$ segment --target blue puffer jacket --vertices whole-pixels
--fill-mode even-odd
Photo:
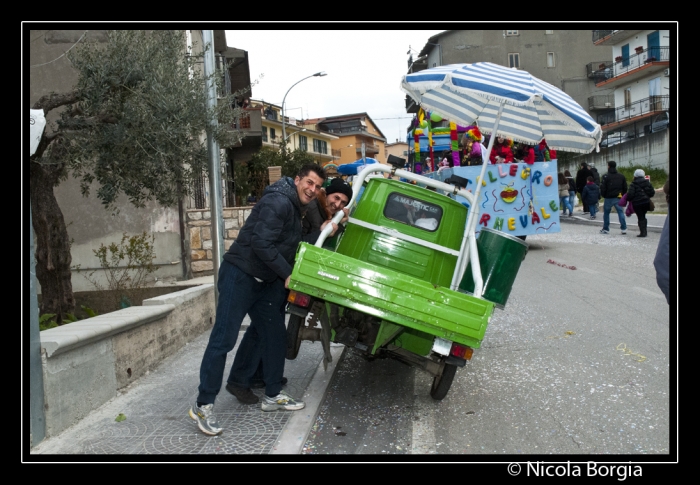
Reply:
[[[224,259],[232,263],[248,274],[271,283],[277,278],[286,279],[291,273],[297,248],[302,238],[302,214],[306,207],[300,205],[294,180],[288,177],[283,177],[265,189],[262,196],[253,208],[237,238],[224,255]],[[304,237],[304,241],[315,241],[321,233],[316,230]]]

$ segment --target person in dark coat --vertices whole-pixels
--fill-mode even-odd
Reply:
[[[655,191],[652,185],[645,177],[645,173],[641,168],[634,171],[634,177],[633,181],[629,186],[627,192],[627,201],[632,203],[634,211],[637,216],[639,230],[640,232],[637,237],[647,237],[647,224],[646,213],[648,212],[650,204],[650,198],[655,195]]]
[[[224,431],[213,414],[213,406],[222,384],[227,355],[235,346],[243,319],[248,314],[252,321],[241,342],[234,361],[235,375],[242,376],[246,382],[227,382],[227,391],[233,385],[242,392],[249,392],[248,398],[258,400],[249,388],[249,380],[262,358],[266,387],[261,409],[265,411],[302,409],[306,404],[293,398],[281,390],[286,348],[285,308],[287,291],[297,246],[302,239],[301,215],[306,205],[314,199],[325,178],[325,174],[319,165],[304,165],[295,179],[284,177],[266,188],[221,262],[217,284],[219,294],[214,325],[200,365],[198,395],[189,410],[189,415],[203,433],[214,436]],[[320,231],[316,231],[305,240],[317,240]]]
[[[607,162],[608,166],[608,172],[602,176],[600,189],[601,195],[604,199],[604,205],[603,209],[604,215],[603,220],[604,224],[600,232],[602,234],[609,234],[610,220],[610,214],[613,207],[617,212],[620,224],[621,234],[626,234],[627,226],[624,211],[619,204],[620,199],[627,193],[628,186],[624,175],[616,171],[616,162],[611,160]]]
[[[587,183],[582,192],[582,202],[588,205],[590,212],[590,219],[592,220],[596,219],[597,207],[600,197],[600,188],[595,184],[592,176],[589,176],[587,182]]]
[[[668,179],[664,185],[663,189],[668,207],[668,213],[662,231],[656,253],[653,263],[656,271],[656,279],[659,287],[665,295],[668,304],[670,304],[670,238],[669,220],[671,211],[675,208],[671,208],[670,185],[670,179]]]
[[[583,199],[582,192],[587,183],[588,176],[593,176],[593,174],[586,163],[582,162],[576,176],[576,188],[583,205],[583,214],[587,214],[590,213],[589,207]]]

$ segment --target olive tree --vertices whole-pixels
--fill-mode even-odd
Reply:
[[[156,201],[164,206],[173,206],[192,189],[194,180],[209,168],[206,132],[215,119],[219,125],[210,132],[221,148],[233,146],[242,135],[231,128],[240,110],[232,108],[234,99],[240,92],[227,94],[213,110],[207,103],[206,81],[202,68],[202,55],[187,55],[185,31],[108,31],[106,43],[85,42],[69,52],[67,56],[78,73],[78,81],[71,92],[45,94],[33,106],[47,114],[54,111],[56,121],[48,123],[36,151],[30,158],[30,195],[33,227],[36,235],[36,275],[42,289],[41,313],[55,313],[60,324],[63,315],[74,310],[75,304],[72,290],[70,243],[64,219],[53,190],[70,175],[80,180],[81,193],[88,197],[91,187],[96,187],[96,195],[107,210],[116,211],[122,195],[135,207],[143,207],[147,201]],[[222,90],[221,75],[214,75],[221,94]]]

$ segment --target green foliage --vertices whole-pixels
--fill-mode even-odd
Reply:
[[[57,314],[49,313],[40,315],[39,320],[39,327],[41,331],[59,326],[55,319],[56,315]],[[61,325],[83,320],[84,318],[68,312],[63,319]],[[89,318],[96,316],[98,313],[89,307],[81,304],[82,309]]]
[[[652,168],[650,162],[645,166],[638,164],[634,165],[630,162],[626,167],[618,163],[616,168],[618,172],[622,173],[625,177],[629,185],[634,179],[634,171],[638,169],[643,169],[646,175],[650,176],[650,182],[655,189],[661,189],[669,176],[663,169],[657,168]]]
[[[269,167],[280,166],[282,175],[294,178],[303,165],[314,162],[314,157],[304,150],[298,149],[291,152],[268,147],[264,147],[253,155],[247,163],[239,163],[235,165],[234,174],[236,193],[239,198],[239,203],[245,205],[248,195],[261,196],[263,191],[269,184]]]
[[[113,242],[107,246],[103,244],[93,252],[98,259],[107,281],[106,288],[95,275],[96,271],[82,275],[99,291],[111,290],[112,300],[114,310],[124,308],[132,305],[132,301],[138,300],[138,289],[144,287],[147,277],[158,269],[153,262],[156,258],[154,246],[155,235],[149,235],[144,231],[141,235],[128,236],[125,232],[119,244]],[[78,273],[81,269],[77,267]]]
[[[85,305],[81,305],[82,310],[87,314],[87,318],[91,318],[97,316],[98,314],[98,312],[89,307]]]
[[[76,87],[77,101],[66,106],[57,123],[60,143],[53,143],[40,159],[42,163],[66,164],[64,178],[70,172],[80,180],[83,195],[88,196],[93,183],[97,183],[97,196],[108,209],[116,207],[118,196],[123,193],[135,207],[143,207],[147,201],[156,200],[162,205],[173,206],[193,188],[193,181],[208,169],[207,139],[202,135],[209,130],[222,149],[239,142],[243,135],[230,127],[243,110],[231,108],[234,99],[249,89],[225,95],[222,72],[212,74],[220,99],[212,111],[208,106],[202,55],[186,55],[185,31],[151,30],[108,31],[106,43],[84,42],[68,52],[68,56],[79,76]],[[214,118],[219,124],[212,128]]]
[[[46,330],[52,328],[59,326],[55,320],[56,314],[50,313],[48,314],[44,314],[40,315],[39,320],[39,325],[40,331]]]

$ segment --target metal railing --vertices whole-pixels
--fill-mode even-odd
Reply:
[[[588,110],[611,109],[615,107],[614,99],[614,94],[609,94],[607,95],[595,95],[588,98]]]
[[[599,115],[596,120],[601,126],[617,122],[625,121],[648,113],[665,111],[669,109],[669,95],[660,95],[656,96],[651,96],[647,98],[633,102],[628,105],[621,106],[610,112]]]
[[[616,31],[613,30],[593,30],[592,33],[592,41],[595,42],[604,38]]]
[[[669,62],[670,47],[651,47],[635,53],[626,58],[619,56],[613,61],[598,62],[596,67],[592,67],[597,63],[589,63],[587,66],[587,73],[588,77],[592,77],[597,84],[627,73],[643,66],[651,62]]]

